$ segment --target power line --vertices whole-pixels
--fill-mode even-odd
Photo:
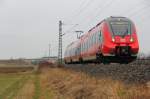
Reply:
[[[70,34],[67,32],[69,32],[75,28],[77,25],[78,27],[78,24],[74,24],[74,26],[73,26],[66,31],[65,30],[64,34],[61,35]]]
[[[102,16],[103,11],[106,11],[106,9],[108,9],[110,5],[112,5],[114,0],[112,0],[110,1],[104,5],[105,6],[100,7],[100,9],[96,15],[91,18],[87,24],[88,26],[94,19],[94,18],[98,16],[99,17],[100,17],[99,14],[101,14]],[[104,9],[105,9],[105,10],[104,10]]]
[[[146,14],[143,13],[146,13],[146,10],[142,10],[140,11],[141,13],[137,13],[137,14],[133,15],[131,17],[136,17],[136,16],[140,16],[141,15],[144,14],[145,16]],[[147,15],[149,15],[147,14]]]
[[[138,8],[140,7],[137,5],[141,5],[141,3],[142,3],[146,0],[143,0],[143,2],[139,2],[136,4],[134,3],[134,5],[132,7],[130,8],[125,11],[124,11],[121,13],[119,14],[121,15],[125,13],[129,13],[130,10],[131,12],[131,10],[136,8],[136,7]],[[135,5],[137,6],[135,7],[136,6],[134,6]]]
[[[98,9],[103,6],[100,5],[104,3],[105,2],[99,2],[101,3],[97,5],[99,6],[93,7],[95,8],[91,10],[91,13],[87,12],[89,13],[88,16],[84,16],[82,21],[88,18],[92,15],[93,15],[93,12],[97,11],[94,9]],[[81,20],[81,19],[80,18],[80,20]]]
[[[80,4],[78,8],[71,12],[79,12],[79,9],[83,7],[83,6],[86,2],[88,0],[83,0]],[[70,17],[71,16],[67,17],[64,19],[69,19]],[[70,14],[73,15],[75,14]]]
[[[83,6],[78,13],[77,12],[75,16],[74,14],[74,21],[76,17],[77,19],[77,15],[79,17],[82,12],[88,7],[90,7],[88,6],[94,2],[92,1],[91,3],[91,0],[88,0],[86,4],[86,5]],[[97,8],[101,8],[100,11],[99,10],[97,14],[96,15],[96,16],[100,14],[99,12],[101,12],[99,11],[103,12],[101,10],[108,6],[112,4],[113,0],[109,1],[106,5],[103,6],[99,6],[102,4],[104,4],[104,2],[102,3],[100,3],[100,5],[99,4]],[[87,17],[89,17],[88,15]],[[93,10],[93,12],[94,12],[94,11]],[[92,16],[92,18],[93,18],[93,17]],[[72,29],[72,28],[71,27],[71,29]]]
[[[101,13],[104,11],[106,11],[106,9],[110,8],[110,4],[111,6],[114,2],[114,0],[112,0],[110,1],[100,9],[96,15],[97,16],[101,14],[102,15]],[[105,10],[102,9],[106,8],[105,9]]]
[[[144,2],[146,1],[144,0],[142,2],[138,2],[137,4],[133,4],[137,6],[135,7],[136,6],[132,6],[132,8],[130,8],[120,14],[126,13],[131,13],[127,16],[132,17],[134,17],[140,14],[143,14],[141,12],[146,10],[143,10],[150,7],[149,5],[147,5],[139,9],[138,10],[135,8],[139,8],[138,4],[139,6],[140,5]],[[136,10],[135,12],[131,12],[131,10],[134,9],[136,9]],[[141,16],[139,19],[143,20],[141,22],[146,19],[144,18],[145,19],[141,19]],[[139,12],[140,12],[140,13],[139,14]],[[130,11],[130,12],[129,12],[129,11]]]
[[[148,6],[145,6],[138,10],[134,12],[129,15],[130,17],[134,17],[135,15],[141,11],[143,11],[145,9],[150,7],[150,5],[146,5]]]
[[[86,4],[84,5],[82,9],[78,10],[80,11],[74,16],[77,16],[81,14],[88,6],[89,4],[90,6],[91,0],[88,0]]]
[[[146,15],[144,14],[145,16],[142,17],[139,16],[139,18],[137,19],[138,20],[138,23],[143,24],[146,19],[148,19],[149,20],[150,15],[148,14],[148,15]],[[135,16],[133,16],[134,18]],[[141,13],[140,13],[141,14]],[[137,15],[137,14],[136,15]],[[145,17],[146,16],[146,17]]]
[[[95,7],[95,9],[92,10],[99,9],[101,10],[113,3],[112,2],[113,0],[110,2],[107,3],[107,1],[106,2],[107,4],[103,6],[100,5],[105,4],[104,2],[101,3],[100,1],[100,4],[98,4],[98,6]],[[86,16],[86,18],[85,18],[82,21],[90,17],[89,16],[94,15],[91,12],[90,15]],[[93,19],[94,17],[90,18]],[[86,21],[84,21],[85,23],[84,24],[86,23]],[[95,11],[92,11],[92,12],[95,12]],[[98,11],[99,13],[100,11]],[[82,24],[81,22],[80,24]],[[87,25],[89,25],[88,23]],[[91,20],[90,21],[91,22]],[[97,10],[96,10],[97,11]]]
[[[93,0],[91,3],[91,0],[87,0],[89,1],[85,0],[88,2],[84,3],[86,2],[83,2],[83,6],[81,6],[78,12],[73,16],[72,17],[74,20],[81,15],[82,11],[83,13],[85,9],[91,4],[92,4]],[[72,21],[69,22],[72,23]],[[84,4],[85,4],[85,5],[84,6]]]
[[[94,0],[91,2],[91,0],[89,0],[83,8],[76,14],[77,16],[81,14],[89,5],[93,3]]]

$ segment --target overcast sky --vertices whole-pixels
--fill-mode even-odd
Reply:
[[[63,32],[70,32],[63,37],[63,50],[72,41],[76,40],[76,34],[71,31],[77,30],[88,31],[92,27],[105,18],[112,16],[124,16],[128,17],[133,20],[137,27],[140,46],[140,52],[150,53],[150,44],[148,44],[150,41],[149,37],[150,35],[150,18],[149,20],[150,14],[150,4],[149,0],[0,0],[0,59],[9,58],[14,58],[25,57],[27,58],[40,57],[48,55],[48,45],[50,42],[52,49],[52,55],[57,55],[58,43],[58,20],[62,20],[65,25],[63,27]],[[70,24],[80,24],[72,29],[69,31],[67,30],[74,26]]]

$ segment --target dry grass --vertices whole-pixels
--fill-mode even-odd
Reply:
[[[8,61],[1,61],[0,59],[0,73],[11,73],[26,72],[32,72],[36,70],[38,66],[33,65],[25,62],[23,61],[16,61],[18,60],[14,61],[6,60]]]
[[[26,64],[22,62],[14,61],[0,61],[0,99],[32,99],[33,97],[34,90],[33,85],[34,87],[33,80],[34,77],[32,77],[33,75],[34,67],[32,65]]]
[[[18,75],[25,75],[29,77],[27,81],[23,84],[23,86],[19,88],[14,95],[15,99],[150,99],[150,83],[139,85],[134,84],[136,85],[131,84],[127,85],[120,81],[114,80],[110,78],[105,78],[105,77],[98,79],[94,77],[90,76],[84,72],[77,72],[69,69],[63,68],[52,68],[44,67],[37,73],[29,73],[31,74],[26,73],[22,74],[23,73],[16,73],[15,77],[21,77]],[[8,74],[1,74],[1,80],[3,76],[5,78],[3,79],[8,79]],[[14,91],[15,87],[14,86],[13,89],[10,93]],[[0,79],[1,84],[6,84],[1,81]],[[3,95],[8,95],[9,93],[7,94],[7,93]],[[6,82],[10,82],[8,81],[6,80]]]
[[[26,82],[27,83],[23,86],[24,87],[20,89],[18,93],[15,97],[14,99],[33,99],[34,93],[33,95],[34,91],[34,84],[32,79],[31,79]]]
[[[115,81],[110,78],[104,78],[98,79],[90,77],[87,75],[81,72],[77,72],[64,69],[56,69],[52,68],[54,69],[46,69],[41,73],[40,77],[43,89],[50,90],[49,93],[52,98],[53,99],[94,99],[150,99],[150,88],[145,85],[126,85],[119,81]],[[41,98],[44,99],[46,98]]]
[[[4,90],[1,90],[0,97],[0,99],[13,99],[16,95],[18,93],[19,89],[21,89],[25,83],[28,79],[29,78],[25,75],[18,75],[18,76],[14,74],[13,75],[8,74],[2,75],[1,75],[3,79],[0,79],[0,85],[1,87],[0,88]],[[14,81],[11,83],[9,82]]]

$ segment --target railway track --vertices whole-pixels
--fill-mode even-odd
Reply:
[[[77,71],[78,72],[83,72],[91,76],[98,78],[110,77],[115,80],[120,80],[124,82],[125,83],[135,83],[133,84],[145,83],[149,81],[150,81],[150,60],[148,59],[139,59],[134,62],[129,64],[110,64],[106,65],[102,64],[77,64],[65,65],[65,68]]]

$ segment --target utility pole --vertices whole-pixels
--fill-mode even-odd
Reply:
[[[62,21],[59,21],[59,42],[58,55],[58,63],[61,67],[62,63],[62,24],[63,26]]]
[[[62,26],[65,25],[66,25],[65,23],[64,25],[60,19],[59,24],[59,41],[58,54],[58,66],[62,66],[63,62],[62,55],[62,37],[67,33],[62,34]],[[74,27],[73,28],[79,24],[67,24],[68,25],[74,25]],[[83,31],[78,31],[76,32],[81,33]],[[72,28],[71,27],[71,29],[72,29]]]
[[[51,44],[49,44],[49,58],[50,60],[51,52]]]

